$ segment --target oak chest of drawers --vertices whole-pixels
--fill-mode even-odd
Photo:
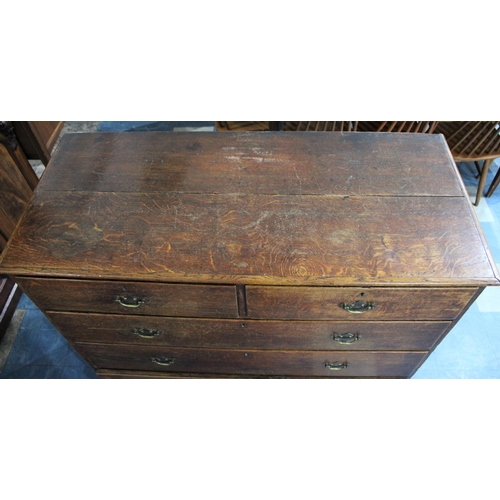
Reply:
[[[242,376],[247,377],[411,377],[484,288],[500,281],[478,223],[444,139],[439,135],[356,133],[248,133],[238,134],[153,132],[132,134],[77,134],[64,136],[4,254],[0,272],[10,275],[102,377]]]

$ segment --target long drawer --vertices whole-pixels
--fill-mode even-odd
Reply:
[[[316,319],[349,321],[382,320],[454,320],[477,292],[477,288],[398,288],[318,287],[260,286],[247,286],[246,294],[248,317],[256,319],[298,319],[312,320]]]
[[[235,286],[225,285],[201,285],[167,284],[136,282],[96,281],[82,280],[28,278],[17,277],[16,280],[29,297],[43,310],[90,312],[121,314],[232,318],[238,317],[238,311]]]
[[[302,376],[335,377],[409,377],[427,353],[417,351],[411,352],[389,351],[383,352],[369,352],[297,351],[214,349],[197,349],[151,346],[110,345],[106,344],[83,344],[75,343],[75,348],[97,369],[143,370],[147,371],[225,374]]]
[[[47,312],[48,316],[58,329],[72,342],[108,343],[189,347],[307,350],[430,350],[451,324],[448,322],[342,322],[294,321],[230,320],[174,318],[148,316],[110,315],[60,312]]]

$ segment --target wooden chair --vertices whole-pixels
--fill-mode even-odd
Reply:
[[[500,182],[500,165],[491,185],[486,194],[486,197],[490,197],[498,186]]]
[[[412,133],[434,133],[438,123],[437,121],[360,121],[358,124],[358,131],[369,132],[389,132]]]
[[[478,206],[482,195],[489,168],[494,159],[500,157],[500,122],[496,121],[477,121],[465,122],[445,121],[439,123],[435,130],[435,133],[441,133],[445,137],[454,159],[457,162],[463,162],[474,161],[479,174],[479,184],[474,205]],[[499,176],[498,172],[486,195],[488,197],[492,195],[499,182]],[[483,160],[482,168],[478,163]]]
[[[217,131],[227,132],[258,131],[280,130],[287,131],[357,131],[357,122],[337,121],[296,121],[274,122],[263,121],[249,122],[239,122],[215,121]]]
[[[354,121],[285,121],[283,124],[283,131],[337,131],[341,132],[346,131],[357,131],[358,122]]]
[[[370,132],[391,132],[424,133],[433,133],[438,123],[439,122],[419,121],[323,121],[296,122],[284,122],[283,131],[347,131]]]
[[[338,131],[388,132],[433,133],[438,122],[406,121],[372,121],[368,122],[348,121],[300,121],[268,122],[264,121],[256,122],[220,122],[215,122],[217,131],[232,131],[236,132],[247,131],[263,131],[272,130],[295,131]],[[281,123],[281,127],[276,125]]]
[[[215,121],[216,130],[219,132],[232,132],[255,131],[266,131],[270,130],[270,122],[266,121],[255,121],[253,122],[249,121],[245,122]]]
[[[19,144],[11,122],[0,122],[0,253],[3,251],[21,216],[32,195],[33,190],[38,183],[38,179]],[[16,308],[21,295],[21,291],[12,279],[0,275],[0,341],[4,335]]]

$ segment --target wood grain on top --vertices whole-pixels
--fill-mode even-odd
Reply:
[[[167,282],[288,285],[426,284],[481,285],[498,282],[471,206],[465,195],[448,151],[440,136],[409,134],[286,133],[226,134],[125,133],[121,134],[79,134],[65,137],[59,151],[53,158],[24,217],[13,236],[0,270],[11,275],[122,279]]]
[[[309,283],[329,284],[395,282],[435,282],[492,280],[494,276],[465,198],[437,197],[354,197],[174,194],[166,193],[66,193],[46,192],[37,194],[14,238],[3,263],[4,272],[15,274],[61,275],[87,277],[135,278],[165,281],[286,284]]]
[[[451,157],[446,154],[446,146],[441,136],[425,136],[421,134],[345,133],[263,133],[241,134],[144,132],[140,133],[127,133],[73,134],[65,135],[40,188],[44,190],[73,190],[104,191],[269,194],[327,194],[340,195],[463,196]]]

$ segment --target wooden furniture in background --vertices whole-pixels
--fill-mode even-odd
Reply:
[[[17,166],[8,149],[0,141],[0,241],[5,246],[17,223],[24,209],[32,194],[32,188]]]
[[[216,129],[219,131],[259,131],[276,130],[280,129],[284,131],[340,131],[387,132],[429,133],[434,132],[438,122],[420,121],[311,121],[261,122],[216,122]],[[282,124],[279,128],[270,124],[278,124]]]
[[[10,275],[102,377],[203,377],[208,376],[276,377],[411,377],[484,288],[500,281],[473,210],[442,136],[425,134],[349,133],[183,134],[146,132],[139,134],[75,134],[64,137],[5,252],[0,271]]]
[[[12,122],[18,140],[24,152],[28,159],[39,159],[46,166],[50,160],[52,151],[64,123],[63,121],[19,121]]]
[[[472,122],[444,121],[439,123],[435,131],[436,133],[443,134],[451,150],[453,157],[456,162],[464,162],[473,161],[479,173],[479,184],[474,205],[478,206],[480,201],[486,181],[489,168],[493,160],[500,157],[500,122],[496,121],[474,121]],[[495,181],[493,181],[492,186],[486,195],[490,197],[494,190]],[[482,168],[478,163],[483,160]]]
[[[499,167],[495,176],[486,194],[486,197],[490,197],[494,192],[498,186],[500,182],[500,167]]]
[[[268,131],[270,128],[270,121],[243,121],[239,122],[221,121],[215,121],[216,130],[219,132],[232,132],[255,131]]]
[[[301,131],[299,132],[308,131],[357,131],[357,126],[358,122],[354,121],[308,121],[310,122],[302,121],[285,121],[283,124],[283,131]]]
[[[215,121],[216,130],[219,132],[229,132],[262,131],[281,131],[282,122],[276,121],[254,121],[241,122]]]
[[[25,208],[32,195],[32,191],[37,184],[38,180],[18,143],[11,122],[0,122],[0,253],[3,251]],[[21,292],[13,280],[9,279],[5,276],[0,275],[0,339],[4,337],[5,332],[17,305]]]
[[[423,133],[427,133],[429,134],[434,133],[438,123],[437,121],[360,121],[358,124],[358,131],[369,132],[380,132]]]

